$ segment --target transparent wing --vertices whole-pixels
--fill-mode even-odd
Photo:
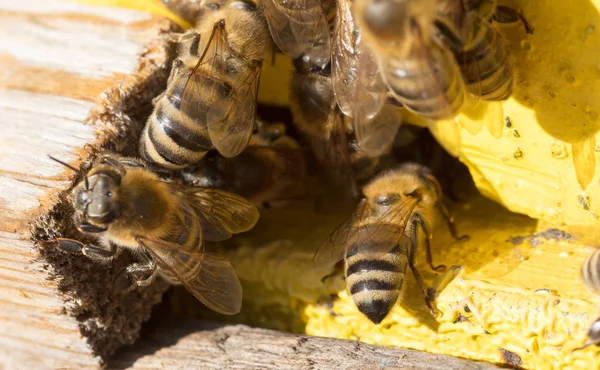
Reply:
[[[321,271],[343,259],[346,253],[350,251],[383,254],[387,253],[397,245],[403,235],[409,218],[418,202],[416,198],[404,196],[379,215],[370,207],[367,200],[363,199],[351,217],[338,226],[328,239],[320,248],[315,255],[313,261],[316,269]]]
[[[369,205],[367,200],[363,199],[358,205],[356,210],[332,232],[327,240],[322,244],[313,257],[313,265],[318,272],[323,272],[344,258],[347,246],[347,242],[353,230],[357,228],[369,210]]]
[[[141,242],[156,261],[159,268],[167,270],[176,276],[181,283],[200,301],[212,310],[223,314],[232,315],[240,312],[242,301],[242,288],[234,269],[226,258],[213,254],[190,251],[176,244],[160,240],[141,238]]]
[[[350,196],[357,196],[357,191],[354,176],[353,174],[346,129],[343,114],[332,107],[329,113],[327,120],[324,126],[324,135],[321,137],[315,137],[312,139],[313,149],[317,158],[325,169],[334,186],[338,186],[347,189]]]
[[[386,102],[388,89],[381,76],[379,62],[371,51],[364,43],[359,43],[360,50],[358,79],[356,89],[354,105],[354,112],[353,116],[354,120],[353,126],[355,131],[360,131],[362,126],[368,124],[377,114]]]
[[[279,49],[284,53],[294,58],[304,55],[308,56],[312,62],[322,68],[326,66],[330,59],[331,50],[329,29],[325,12],[323,8],[322,0],[263,0],[265,14],[273,40]]]
[[[241,67],[241,71],[229,72],[233,87],[229,95],[224,99],[216,101],[207,114],[208,133],[215,148],[225,157],[233,157],[241,153],[247,146],[253,133],[256,113],[256,107],[258,95],[258,90],[262,64],[255,62],[249,62]]]
[[[355,127],[355,134],[359,148],[369,157],[377,157],[385,153],[391,146],[398,130],[402,122],[402,116],[399,108],[389,104],[385,104],[382,108],[372,120],[365,121]]]
[[[215,24],[211,33],[208,37],[201,35],[198,48],[201,52],[197,63],[192,69],[188,70],[183,67],[181,77],[186,80],[181,83],[181,87],[177,86],[174,88],[181,88],[181,99],[179,103],[179,107],[181,112],[195,120],[196,124],[206,127],[206,119],[209,107],[215,106],[216,102],[223,99],[224,84],[222,80],[225,75],[226,69],[225,59],[229,50],[226,38],[225,24],[224,21],[220,21]],[[177,96],[176,91],[173,91],[173,97]]]
[[[352,117],[354,113],[355,104],[356,100],[355,96],[358,84],[359,58],[360,54],[359,45],[360,37],[351,12],[351,4],[349,0],[338,0],[336,14],[333,37],[332,52],[332,74],[333,88],[337,104],[345,115]]]
[[[256,113],[256,103],[261,67],[260,63],[245,60],[233,54],[228,44],[224,19],[214,24],[213,30],[208,38],[202,38],[198,50],[203,50],[196,66],[189,72],[181,95],[180,110],[188,116],[194,118],[201,125],[206,125],[212,144],[223,156],[230,157],[237,155],[245,148],[250,139],[254,126],[254,121]]]
[[[260,216],[258,209],[251,203],[242,197],[236,194],[222,190],[215,189],[199,188],[189,186],[169,184],[177,190],[177,194],[186,202],[192,206],[199,218],[203,232],[203,239],[209,241],[220,241],[228,239],[234,234],[247,231],[254,227]]]

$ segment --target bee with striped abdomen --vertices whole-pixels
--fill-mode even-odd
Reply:
[[[495,28],[491,20],[496,8],[495,1],[481,1],[439,0],[438,12],[441,19],[446,19],[447,23],[437,19],[435,23],[438,31],[437,35],[452,52],[457,62],[466,85],[467,91],[476,97],[488,101],[499,101],[508,99],[512,92],[513,80],[512,62],[505,41]],[[452,23],[452,27],[447,26]]]
[[[121,276],[130,280],[137,286],[145,286],[151,283],[158,273],[173,284],[182,284],[199,300],[212,310],[225,314],[235,314],[240,311],[242,294],[241,286],[236,274],[229,262],[222,256],[204,252],[203,240],[218,241],[230,238],[232,234],[247,231],[255,225],[259,217],[257,208],[238,195],[220,190],[195,188],[162,181],[139,160],[106,154],[98,158],[84,177],[71,192],[71,200],[75,209],[75,221],[79,230],[98,237],[103,247],[88,245],[72,239],[59,238],[55,242],[64,250],[81,253],[95,260],[108,262],[123,248],[134,251],[140,262],[130,265]],[[75,168],[59,161],[66,166],[78,172]]]
[[[263,59],[272,53],[272,43],[262,9],[255,2],[248,0],[207,1],[202,4],[206,9],[197,25],[179,38],[179,53],[173,64],[166,91],[156,99],[155,107],[143,131],[140,143],[140,155],[151,163],[170,169],[182,168],[200,161],[209,149],[215,147],[223,156],[230,157],[240,154],[246,146],[254,129],[258,88]]]
[[[431,297],[415,265],[416,250],[420,243],[425,243],[428,265],[435,271],[445,270],[445,265],[433,266],[430,245],[433,224],[438,212],[444,217],[454,238],[465,240],[466,236],[458,237],[452,219],[441,202],[441,189],[439,184],[426,167],[409,162],[393,170],[380,174],[363,188],[364,198],[350,218],[341,224],[315,254],[314,260],[315,266],[319,271],[334,265],[341,260],[345,260],[345,273],[348,291],[359,310],[369,318],[373,323],[378,324],[385,318],[400,296],[408,267],[411,271],[421,294],[430,310],[435,313]]]
[[[435,120],[452,118],[462,109],[465,99],[465,89],[463,80],[453,55],[435,36],[435,22],[438,17],[436,0],[424,0],[420,1],[406,0],[383,1],[373,0],[355,0],[353,13],[362,35],[362,41],[373,53],[378,62],[381,75],[392,96],[405,107],[427,119]]]

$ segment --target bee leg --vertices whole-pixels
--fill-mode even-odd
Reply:
[[[465,270],[461,265],[454,265],[449,268],[447,272],[440,277],[435,284],[435,286],[428,289],[428,298],[432,301],[436,299],[442,290],[443,290],[455,279]]]
[[[453,217],[451,216],[445,206],[440,202],[438,202],[436,206],[444,218],[448,226],[450,232],[453,238],[457,240],[462,241],[468,240],[471,238],[467,235],[458,236],[456,228]]]
[[[506,24],[519,22],[523,24],[524,27],[527,34],[534,34],[534,28],[530,26],[530,25],[520,11],[509,7],[497,5],[493,17],[494,22],[502,23],[506,23]]]
[[[185,66],[184,62],[179,58],[175,58],[175,59],[172,64],[171,71],[169,76],[168,81],[172,81],[173,77],[179,74]],[[165,96],[163,95],[167,92],[165,90],[160,96],[156,98],[152,101],[153,105],[155,105],[159,98],[160,97]]]
[[[321,283],[325,284],[325,281],[334,277],[339,274],[343,272],[344,264],[343,266],[343,261],[339,261],[339,262],[335,264],[333,272],[325,276],[321,279]]]
[[[154,280],[158,271],[155,263],[152,259],[148,259],[141,263],[135,263],[128,266],[115,278],[114,289],[127,293],[138,287],[145,287],[150,285]]]
[[[144,165],[144,163],[137,159],[133,158],[124,157],[119,160],[122,165],[132,167],[141,168],[143,168],[147,167]]]
[[[446,270],[446,266],[442,264],[435,266],[433,263],[431,250],[430,246],[430,242],[432,238],[432,234],[429,228],[422,218],[418,213],[413,216],[416,221],[417,221],[417,225],[421,227],[426,237],[425,244],[426,256],[427,262],[432,270],[442,272]]]
[[[583,345],[583,346],[575,348],[570,352],[573,352],[581,350],[591,345],[598,344],[600,343],[600,319],[599,317],[592,325],[589,330],[587,335],[588,339],[586,341]]]
[[[147,264],[140,264],[136,263],[129,266],[125,270],[125,271],[133,281],[136,286],[140,287],[144,287],[150,285],[153,281],[157,274],[157,270],[154,262],[150,262]]]
[[[90,258],[97,261],[102,262],[110,262],[117,254],[117,248],[114,244],[110,244],[110,249],[106,249],[95,246],[89,245],[73,239],[62,238],[58,238],[53,242],[44,242],[43,245],[45,245],[57,243],[60,248],[68,252],[75,253],[81,253]]]
[[[434,299],[431,299],[433,295],[429,291],[416,267],[416,251],[418,243],[418,228],[419,224],[417,220],[412,220],[412,236],[410,242],[410,247],[408,259],[408,264],[412,272],[414,278],[417,284],[417,286],[427,306],[434,317],[439,316],[438,312],[433,305]]]
[[[109,165],[109,166],[113,167],[119,172],[121,176],[123,176],[127,173],[125,168],[118,158],[114,156],[109,154],[106,154],[101,157],[100,163]]]
[[[152,105],[155,106],[159,100],[160,101],[166,94],[166,90],[164,91],[153,99],[152,100]]]

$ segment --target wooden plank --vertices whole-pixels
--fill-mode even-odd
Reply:
[[[275,369],[279,370],[294,369],[371,369],[375,368],[396,369],[431,369],[448,370],[452,369],[471,370],[498,369],[495,365],[464,360],[445,355],[432,354],[413,350],[369,345],[355,341],[305,336],[249,327],[244,325],[226,326],[222,324],[187,319],[160,326],[154,332],[131,348],[116,355],[109,365],[115,369],[191,369]]]
[[[97,367],[105,356],[115,349],[136,339],[142,321],[149,316],[152,305],[159,300],[165,285],[159,285],[116,304],[108,289],[113,271],[109,267],[95,266],[80,256],[71,256],[54,250],[44,251],[41,258],[32,238],[53,237],[48,231],[50,227],[59,233],[65,232],[70,218],[61,220],[55,216],[69,214],[64,205],[55,206],[60,191],[67,188],[73,175],[45,156],[49,154],[75,164],[87,156],[81,148],[89,142],[94,147],[102,146],[116,134],[125,137],[128,128],[113,126],[108,136],[99,134],[99,130],[111,126],[103,123],[103,117],[120,116],[120,122],[135,122],[131,109],[149,104],[151,93],[139,94],[146,86],[155,89],[165,82],[170,51],[161,36],[171,28],[170,23],[144,12],[61,1],[33,0],[0,0],[0,120],[2,127],[0,144],[0,368],[16,368]],[[117,107],[115,97],[126,98],[138,93],[138,101],[123,99]],[[91,109],[94,114],[88,125],[84,122]],[[100,93],[112,88],[96,103]],[[94,291],[103,284],[105,291]]]

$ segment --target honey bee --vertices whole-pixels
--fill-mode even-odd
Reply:
[[[582,266],[581,271],[581,277],[583,281],[590,290],[596,293],[600,293],[600,248],[597,248],[587,257]],[[577,349],[582,349],[592,345],[600,343],[600,318],[593,323],[588,332],[588,339],[583,346]]]
[[[436,37],[435,22],[438,18],[436,0],[413,1],[409,0],[386,1],[370,0],[355,0],[353,14],[361,33],[362,41],[373,53],[378,62],[381,76],[394,98],[405,107],[427,119],[435,120],[452,118],[462,109],[465,98],[465,86],[453,55]]]
[[[436,271],[446,270],[444,265],[433,266],[430,245],[433,223],[438,213],[443,216],[453,237],[458,240],[465,240],[468,236],[457,237],[453,219],[441,202],[441,187],[428,168],[414,163],[406,163],[397,168],[379,175],[363,188],[364,197],[353,214],[337,228],[315,254],[313,263],[319,272],[344,259],[347,287],[357,308],[374,323],[378,324],[385,318],[400,296],[407,268],[410,267],[421,294],[431,312],[435,314],[432,296],[426,287],[415,265],[416,250],[421,241],[425,244],[427,260],[430,267]]]
[[[436,21],[438,36],[448,47],[452,52],[458,64],[468,92],[478,98],[489,101],[500,101],[508,99],[512,93],[513,80],[512,63],[506,44],[503,38],[497,31],[490,20],[495,12],[495,5],[493,1],[463,2],[455,0],[443,1],[439,3],[446,5],[437,7],[440,16],[449,20],[455,26],[450,28],[446,22]]]
[[[225,314],[237,314],[241,307],[242,289],[235,272],[227,259],[204,251],[203,240],[218,241],[230,238],[232,234],[247,231],[255,225],[259,217],[257,208],[238,195],[220,190],[195,188],[162,181],[139,160],[106,154],[99,157],[70,194],[75,210],[75,221],[79,230],[99,237],[102,247],[87,245],[75,240],[62,238],[55,240],[62,249],[73,252],[79,252],[95,260],[109,262],[123,248],[134,251],[140,262],[131,265],[120,275],[134,282],[134,286],[148,286],[158,273],[171,283],[184,285],[195,297],[212,310]],[[66,166],[78,172],[75,168],[56,160]]]
[[[294,1],[278,0],[262,0],[266,19],[274,42],[281,51],[295,59],[303,56],[308,58],[316,65],[323,68],[329,64],[331,51],[330,31],[327,16],[328,10],[331,6],[330,1],[316,0],[298,0]]]
[[[314,153],[319,162],[326,171],[335,186],[343,186],[347,188],[349,194],[356,195],[357,191],[355,181],[357,177],[367,177],[362,174],[353,172],[357,170],[374,168],[372,165],[365,165],[366,162],[376,162],[378,157],[390,150],[396,132],[402,121],[399,111],[393,106],[384,106],[378,115],[367,124],[353,130],[352,123],[349,117],[345,116],[337,106],[334,95],[330,65],[325,68],[321,68],[314,64],[307,58],[302,57],[294,60],[296,70],[292,78],[290,97],[291,109],[296,129],[307,138]],[[353,131],[356,137],[356,145],[351,145],[347,135]]]
[[[199,162],[213,146],[225,157],[237,156],[246,147],[254,129],[259,81],[263,59],[272,52],[272,44],[262,9],[251,0],[234,0],[226,2],[203,2],[206,10],[195,27],[180,36],[178,55],[173,64],[166,90],[155,101],[155,107],[143,131],[139,149],[143,158],[152,163],[168,169],[178,169]]]
[[[279,125],[263,125],[262,129],[255,134],[246,150],[234,158],[225,158],[215,153],[210,153],[199,163],[182,170],[182,176],[185,182],[191,185],[200,187],[221,189],[241,195],[255,204],[269,209],[274,202],[283,201],[304,196],[308,193],[308,174],[305,154],[298,144],[292,137],[285,135],[285,129],[274,127]]]

